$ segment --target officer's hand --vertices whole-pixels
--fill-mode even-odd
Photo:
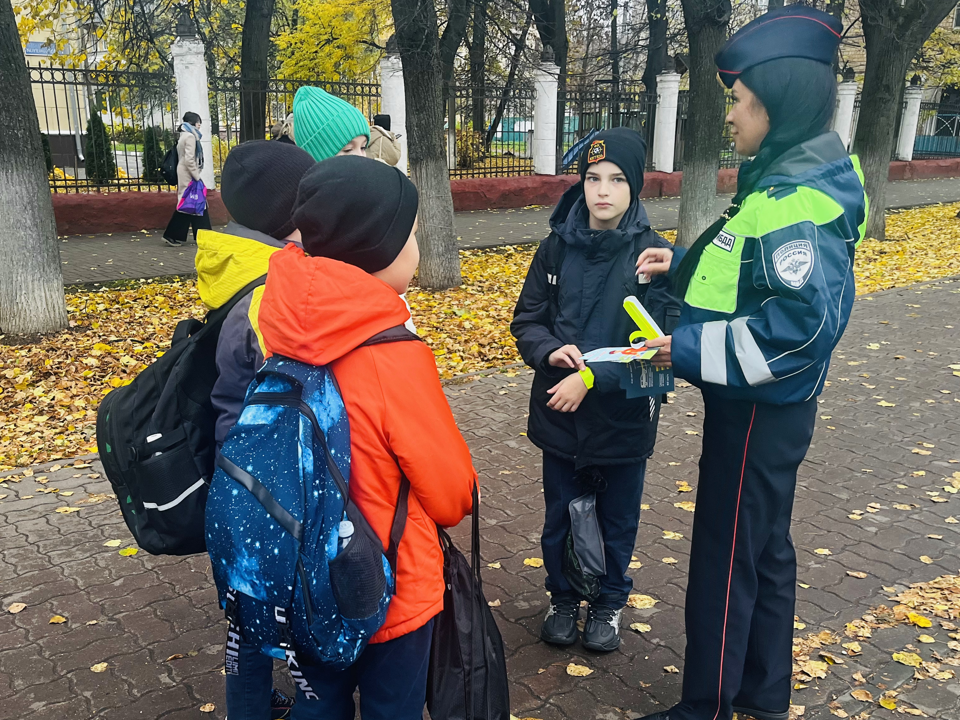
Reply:
[[[672,367],[671,350],[672,340],[672,336],[663,336],[663,337],[646,340],[645,346],[649,348],[659,348],[657,354],[652,357],[649,362],[656,366],[667,367]]]
[[[589,390],[580,375],[576,373],[570,375],[547,392],[554,396],[547,404],[548,408],[561,412],[572,412],[576,411]]]
[[[548,361],[551,366],[581,370],[587,368],[581,358],[583,354],[575,345],[568,344],[553,352],[550,356]]]
[[[660,274],[664,274],[669,271],[673,256],[673,250],[666,248],[648,248],[641,253],[637,261],[637,271],[638,275],[650,276]]]

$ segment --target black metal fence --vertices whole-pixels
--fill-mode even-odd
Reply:
[[[520,176],[533,174],[533,144],[534,88],[527,84],[515,84],[510,87],[486,84],[482,86],[461,85],[456,88],[453,102],[448,102],[446,132],[450,178]]]
[[[594,130],[603,130],[615,127],[629,127],[641,133],[647,141],[647,169],[652,168],[653,154],[653,139],[657,98],[655,94],[645,92],[641,85],[624,85],[617,91],[611,86],[596,85],[579,88],[575,82],[568,81],[568,90],[559,94],[563,109],[561,115],[563,121],[558,133],[558,169],[562,169],[564,155]],[[574,175],[577,171],[577,163],[574,159],[563,172]]]
[[[267,82],[260,92],[243,94],[239,77],[215,77],[209,83],[209,96],[211,117],[210,130],[212,135],[214,171],[217,178],[228,153],[240,140],[242,102],[261,104],[265,109],[264,137],[268,138],[272,126],[284,120],[292,110],[294,96],[299,88],[305,86],[319,87],[349,102],[359,109],[370,123],[380,110],[380,85],[376,83],[346,82],[328,82],[320,80],[272,79]]]
[[[166,74],[34,67],[28,69],[43,140],[51,190],[56,193],[83,192],[94,190],[149,190],[168,187],[160,176],[159,166],[165,152],[175,143],[177,122],[175,85],[172,77]]]
[[[916,159],[932,159],[950,157],[960,157],[960,100],[953,102],[922,102],[913,157]]]
[[[686,131],[689,114],[689,91],[680,91],[678,99],[678,106],[674,161],[674,171],[682,170],[684,158],[684,135]],[[730,132],[730,128],[724,121],[723,126],[723,137],[720,155],[720,168],[736,168],[747,158],[738,154],[734,148],[734,143]],[[725,101],[724,118],[729,111],[733,102],[731,95],[727,94]]]

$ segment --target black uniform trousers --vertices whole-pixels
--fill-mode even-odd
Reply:
[[[687,642],[681,703],[670,710],[670,720],[731,720],[734,706],[775,713],[788,711],[791,690],[792,644],[796,588],[796,558],[790,528],[797,472],[811,442],[817,408],[816,400],[781,406],[724,399],[704,390],[705,419],[685,612]]]

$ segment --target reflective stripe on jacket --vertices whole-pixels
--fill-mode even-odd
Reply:
[[[859,162],[848,155],[836,133],[830,131],[795,147],[775,162],[757,190],[745,199],[739,212],[704,250],[686,292],[680,325],[673,334],[672,355],[676,375],[727,397],[779,404],[803,401],[821,393],[832,352],[847,325],[855,294],[853,267],[855,249],[864,236],[868,207]]]

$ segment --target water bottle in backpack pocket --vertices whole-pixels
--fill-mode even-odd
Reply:
[[[300,662],[340,669],[350,666],[383,623],[395,588],[396,550],[405,525],[409,483],[402,477],[397,510],[387,551],[356,505],[349,500],[350,439],[348,417],[332,371],[279,356],[270,358],[251,386],[242,413],[222,447],[206,506],[207,545],[220,598],[234,631],[269,654],[287,661],[305,693],[309,691],[296,671]]]

